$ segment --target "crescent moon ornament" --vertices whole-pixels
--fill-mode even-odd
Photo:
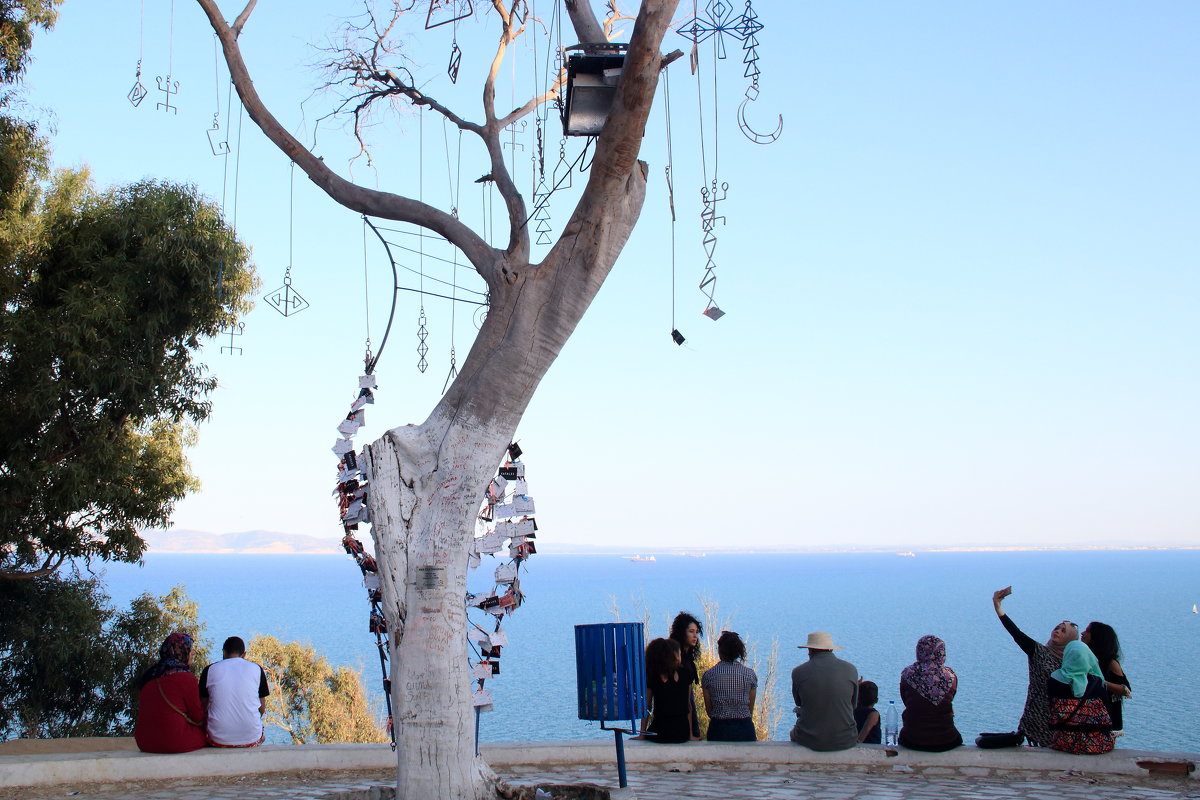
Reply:
[[[780,138],[783,128],[783,122],[782,115],[779,115],[776,129],[771,134],[761,134],[755,131],[746,120],[745,114],[746,106],[754,99],[749,92],[738,107],[737,116],[738,125],[744,135],[751,141],[757,144],[763,145],[772,143]]]

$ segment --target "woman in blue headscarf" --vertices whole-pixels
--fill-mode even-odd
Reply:
[[[193,656],[191,636],[181,632],[170,634],[160,647],[160,658],[139,679],[138,708],[134,734],[138,746],[143,752],[164,753],[181,753],[203,748],[206,744],[204,733],[205,713],[200,701],[198,681],[189,669]]]
[[[1076,754],[1100,754],[1114,750],[1115,739],[1112,729],[1112,721],[1106,705],[1107,688],[1097,659],[1090,649],[1080,640],[1068,642],[1063,651],[1062,667],[1052,672],[1047,681],[1047,694],[1050,706],[1050,748]]]

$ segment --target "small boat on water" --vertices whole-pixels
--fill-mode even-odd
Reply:
[[[1193,604],[1192,611],[1193,614],[1200,614],[1200,610],[1198,610],[1198,608],[1197,604]]]
[[[639,555],[634,556],[628,556],[622,558],[636,562],[655,562],[657,558],[653,555],[646,557]]]

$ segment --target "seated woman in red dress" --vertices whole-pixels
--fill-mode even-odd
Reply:
[[[159,660],[144,673],[139,680],[138,711],[134,734],[135,740],[141,751],[156,753],[181,753],[199,749],[205,746],[204,725],[205,713],[201,704],[197,678],[188,670],[192,659],[192,637],[177,631],[167,637],[161,646]]]

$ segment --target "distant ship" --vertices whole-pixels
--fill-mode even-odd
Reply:
[[[896,555],[903,557],[915,557],[915,554],[912,552],[900,552]]]
[[[1198,610],[1197,604],[1193,604],[1192,613],[1195,614],[1200,614],[1200,610]]]
[[[657,558],[653,555],[646,557],[639,555],[636,556],[624,557],[626,560],[630,560],[636,562],[655,562]]]

